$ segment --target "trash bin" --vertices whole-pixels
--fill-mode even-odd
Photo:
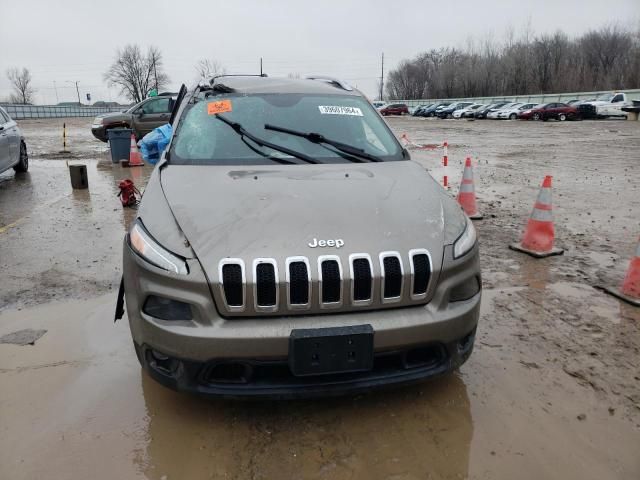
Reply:
[[[112,163],[118,163],[122,160],[129,160],[129,155],[130,151],[132,130],[128,128],[116,128],[108,130],[108,137],[110,148]]]

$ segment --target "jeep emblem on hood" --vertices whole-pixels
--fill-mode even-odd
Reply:
[[[309,248],[324,247],[332,247],[341,248],[344,244],[344,240],[340,239],[319,240],[315,237],[312,242],[308,243]]]

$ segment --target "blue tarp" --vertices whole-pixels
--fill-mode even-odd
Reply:
[[[139,145],[141,153],[145,162],[151,164],[156,164],[164,150],[170,141],[172,134],[172,127],[169,123],[162,126],[157,128],[156,128],[142,138]]]

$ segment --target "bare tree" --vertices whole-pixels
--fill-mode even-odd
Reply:
[[[140,47],[134,44],[124,46],[122,50],[118,49],[115,60],[108,71],[103,75],[109,86],[117,86],[121,88],[121,93],[134,102],[138,102],[144,99],[152,88],[160,89],[168,84],[169,76],[164,72],[162,55],[158,47],[150,46],[144,55]]]
[[[589,31],[577,38],[571,38],[559,31],[554,34],[535,35],[529,21],[519,31],[519,36],[513,28],[507,29],[503,42],[496,42],[491,34],[480,41],[479,48],[473,39],[467,40],[465,49],[443,48],[422,53],[410,60],[401,61],[396,69],[390,72],[385,83],[388,97],[394,99],[445,98],[488,96],[509,96],[513,95],[634,88],[640,88],[640,25],[636,31],[617,25],[607,25],[597,30]]]
[[[221,63],[215,60],[207,59],[202,59],[197,62],[195,68],[198,76],[197,80],[199,81],[206,80],[211,77],[218,75],[222,75],[226,73],[226,69],[222,65]]]
[[[22,104],[32,104],[35,91],[31,83],[32,79],[30,71],[26,68],[20,69],[16,67],[8,69],[6,73],[14,91],[10,96],[11,103]]]

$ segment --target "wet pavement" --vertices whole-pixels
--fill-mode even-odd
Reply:
[[[328,400],[285,402],[238,402],[205,400],[173,392],[157,384],[139,369],[126,321],[112,323],[123,235],[136,211],[122,208],[116,196],[118,179],[129,177],[142,187],[151,168],[125,169],[111,165],[103,143],[92,140],[88,131],[91,119],[68,119],[71,156],[59,155],[58,120],[21,122],[32,156],[29,174],[15,177],[11,171],[0,175],[0,267],[3,273],[0,295],[0,337],[24,329],[48,331],[31,345],[0,344],[0,478],[130,478],[169,479],[371,478],[375,479],[500,478],[627,479],[640,477],[640,311],[592,288],[593,283],[620,283],[640,230],[640,126],[630,122],[472,122],[391,118],[392,129],[420,143],[450,142],[448,174],[454,186],[460,179],[462,159],[468,154],[474,159],[479,205],[486,219],[476,223],[482,243],[485,291],[476,349],[468,362],[455,374],[413,387]],[[506,248],[519,237],[544,174],[554,174],[554,203],[558,243],[566,249],[565,255],[537,261]],[[89,191],[71,191],[65,160],[88,165]],[[441,178],[440,151],[412,151],[414,158]]]

